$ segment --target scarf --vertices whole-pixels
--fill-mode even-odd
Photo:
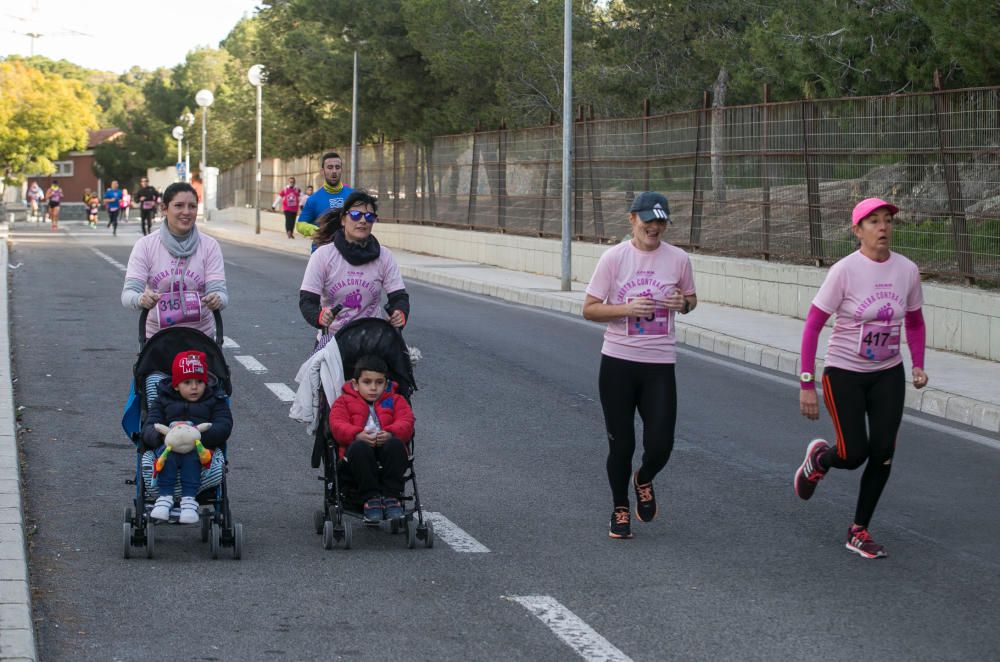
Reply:
[[[353,242],[347,241],[342,228],[336,231],[333,237],[333,242],[337,250],[349,264],[356,266],[376,260],[380,255],[380,244],[374,236],[370,236],[364,243]]]
[[[335,187],[331,187],[328,183],[324,182],[323,188],[327,193],[331,194],[335,194],[339,193],[343,190],[344,186],[341,182]]]
[[[186,235],[179,237],[174,235],[169,231],[167,222],[165,220],[160,227],[160,238],[161,242],[172,256],[180,258],[185,258],[190,256],[196,251],[199,241],[199,235],[196,225],[192,227],[191,231]]]

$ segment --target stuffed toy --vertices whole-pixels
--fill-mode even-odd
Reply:
[[[185,455],[193,450],[197,452],[200,462],[204,468],[211,464],[212,452],[204,447],[201,442],[201,433],[213,425],[207,422],[194,426],[186,421],[174,421],[169,427],[158,423],[154,425],[155,429],[164,435],[165,450],[157,459],[154,465],[153,476],[158,475],[165,463],[167,456],[172,452]]]

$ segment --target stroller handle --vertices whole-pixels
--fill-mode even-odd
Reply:
[[[343,308],[343,304],[337,304],[330,309],[333,316],[335,318]],[[323,335],[328,335],[330,332],[330,326],[328,325],[326,326],[322,326],[321,329]]]
[[[146,324],[150,309],[143,308],[140,313],[138,330],[139,332],[139,347],[142,348],[146,341]],[[215,341],[217,345],[222,346],[224,342],[223,329],[223,324],[221,314],[219,310],[212,310],[215,323]]]

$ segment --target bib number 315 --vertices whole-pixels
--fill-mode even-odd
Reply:
[[[654,312],[646,317],[628,317],[627,336],[662,336],[669,335],[671,328],[672,313],[666,306],[664,302],[654,300]],[[626,302],[632,302],[633,298],[629,297]]]
[[[171,292],[162,294],[157,304],[158,320],[161,328],[181,323],[196,323],[200,321],[202,316],[202,307],[199,292],[185,291],[183,292]]]

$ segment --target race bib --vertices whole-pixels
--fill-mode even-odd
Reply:
[[[196,323],[200,321],[202,316],[202,305],[198,291],[184,291],[163,293],[157,303],[158,318],[160,327],[163,328],[180,323]]]
[[[859,335],[858,353],[861,357],[871,361],[880,362],[893,358],[899,354],[900,342],[900,325],[888,325],[880,323],[863,323]]]
[[[291,207],[295,207],[298,203],[298,199],[296,193],[291,193],[286,196],[285,200],[286,206]]]
[[[141,208],[144,209],[151,209],[155,206],[155,201],[145,200],[141,203]]]
[[[670,334],[672,326],[672,312],[666,307],[665,302],[654,300],[654,310],[648,317],[628,317],[627,336],[664,336]],[[628,297],[625,303],[629,303],[636,299],[635,297]]]

